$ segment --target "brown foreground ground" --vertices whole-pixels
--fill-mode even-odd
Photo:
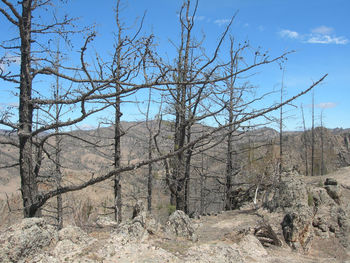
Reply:
[[[284,240],[281,225],[282,212],[270,212],[264,209],[248,205],[240,210],[217,213],[195,219],[185,219],[184,226],[171,226],[171,222],[164,225],[159,224],[144,213],[120,226],[115,226],[113,222],[102,218],[96,221],[95,226],[85,232],[76,226],[66,226],[62,231],[57,231],[41,219],[26,219],[10,227],[3,225],[0,231],[0,262],[217,262],[333,262],[350,262],[350,248],[342,245],[336,235],[314,235],[311,245],[305,250],[292,250]],[[350,166],[327,176],[305,177],[299,177],[309,186],[317,187],[328,177],[335,178],[342,190],[342,202],[345,206],[349,204],[350,196]],[[281,246],[271,245],[265,248],[254,235],[254,230],[265,222],[268,222],[281,242]],[[168,231],[171,227],[175,228],[175,232]],[[345,233],[348,237],[350,233]]]

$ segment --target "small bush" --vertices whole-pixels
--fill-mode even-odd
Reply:
[[[314,201],[312,193],[308,192],[308,204],[309,206],[313,206],[314,205]]]
[[[174,205],[169,204],[167,207],[168,213],[170,215],[174,212],[176,211],[176,206]]]

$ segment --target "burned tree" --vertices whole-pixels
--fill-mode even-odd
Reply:
[[[208,57],[203,54],[199,43],[194,42],[192,33],[197,4],[191,14],[190,0],[186,1],[180,14],[181,38],[175,67],[164,64],[164,59],[157,64],[159,76],[146,83],[136,82],[134,77],[141,64],[128,61],[121,63],[123,53],[118,51],[119,43],[114,47],[115,53],[111,63],[105,63],[98,60],[87,61],[88,47],[96,35],[94,32],[88,33],[79,52],[79,66],[55,65],[55,53],[50,45],[50,40],[57,34],[67,40],[73,31],[71,26],[74,20],[64,17],[62,21],[55,20],[52,24],[40,24],[39,12],[45,12],[51,8],[52,1],[26,0],[13,4],[5,0],[1,0],[0,12],[4,18],[18,29],[17,37],[10,41],[2,44],[1,47],[19,53],[21,58],[21,64],[18,73],[1,71],[1,79],[18,86],[19,105],[18,112],[12,117],[9,112],[1,112],[0,124],[5,125],[17,133],[19,142],[5,141],[1,143],[19,146],[19,166],[24,213],[25,217],[39,216],[41,207],[52,198],[68,192],[76,191],[112,178],[118,183],[120,174],[167,159],[171,159],[172,182],[170,186],[175,197],[177,208],[186,211],[188,207],[188,184],[191,160],[194,150],[212,139],[213,135],[226,129],[233,124],[219,125],[201,134],[193,135],[192,129],[195,124],[206,119],[215,117],[226,108],[226,104],[221,106],[213,105],[211,97],[216,87],[225,80],[259,66],[283,59],[286,54],[273,58],[259,56],[260,60],[256,60],[251,64],[238,70],[233,74],[221,74],[225,64],[218,61],[218,52],[231,25],[228,25],[212,55]],[[150,87],[159,87],[166,90],[173,103],[175,116],[175,127],[173,148],[156,157],[142,159],[130,164],[118,164],[118,160],[114,160],[114,166],[106,172],[97,175],[93,174],[83,182],[69,183],[50,189],[40,189],[39,179],[43,162],[51,157],[44,147],[48,140],[57,136],[75,136],[57,129],[75,125],[94,114],[112,107],[114,102],[118,105],[120,99],[141,89]],[[54,105],[63,105],[63,107],[75,107],[73,116],[50,122],[42,123],[35,127],[33,119],[34,108],[43,114]],[[280,104],[253,111],[242,115],[233,123],[236,126],[275,110],[306,93],[323,80],[325,76],[304,91]],[[69,92],[61,93],[59,97],[51,98],[33,80],[43,80],[47,83],[51,77],[59,77],[62,85],[74,86]],[[119,123],[121,110],[115,107],[116,117],[115,121]],[[120,129],[116,128],[115,143],[121,137]],[[130,53],[132,58],[135,45],[131,45]],[[120,156],[116,147],[115,159]],[[126,38],[127,44],[134,38]],[[90,65],[98,65],[97,69]],[[136,61],[142,61],[137,57]]]

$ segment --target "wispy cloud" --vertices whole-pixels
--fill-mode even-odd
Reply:
[[[342,36],[337,36],[333,34],[334,30],[333,28],[325,26],[320,26],[311,30],[311,33],[305,34],[301,34],[295,31],[293,31],[288,29],[284,29],[278,32],[279,35],[283,38],[287,38],[295,40],[298,40],[304,43],[315,44],[331,44],[344,45],[348,43],[349,43],[349,41],[346,37]]]
[[[295,39],[299,38],[299,33],[295,31],[287,30],[289,29],[285,29],[280,31],[279,30],[279,35],[284,38],[288,38]]]
[[[228,19],[216,19],[215,21],[214,19],[214,24],[216,24],[220,26],[226,25],[230,23],[229,22],[232,20]]]
[[[8,68],[9,67],[13,65],[20,65],[21,60],[19,56],[13,55],[12,56],[9,52],[2,57],[0,59],[0,70],[1,72],[5,72]]]
[[[265,31],[265,27],[261,25],[259,25],[258,28],[259,31],[261,32]]]
[[[334,108],[338,105],[336,103],[332,102],[322,102],[324,103],[320,103],[316,105],[317,108],[326,109]]]
[[[17,102],[8,102],[6,103],[0,103],[0,107],[1,105],[4,109],[5,107],[10,108],[8,107],[12,108],[17,108],[19,107],[19,103]]]
[[[195,20],[201,21],[205,20],[206,17],[204,16],[198,16],[194,18],[196,19]]]
[[[334,37],[327,35],[311,35],[306,41],[306,43],[317,44],[337,44],[344,45],[348,43],[350,41],[344,37]]]
[[[204,16],[198,16],[192,17],[194,16],[189,16],[189,19],[192,19],[193,17],[194,21],[202,21],[206,19],[206,17]],[[179,18],[179,15],[178,16]]]
[[[331,34],[334,30],[333,28],[325,26],[319,26],[319,27],[312,29],[311,32],[315,34],[320,34],[327,35]]]

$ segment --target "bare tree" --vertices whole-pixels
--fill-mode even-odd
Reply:
[[[280,117],[279,126],[280,132],[279,136],[280,152],[280,156],[279,173],[281,174],[283,170],[283,107],[281,107],[280,110]],[[283,101],[284,83],[284,76],[285,68],[283,68],[282,79],[282,81],[280,91],[280,103],[284,102]]]
[[[72,32],[69,28],[73,23],[72,19],[65,18],[61,21],[55,21],[51,24],[43,25],[38,21],[33,20],[37,11],[50,4],[50,1],[36,1],[26,0],[13,4],[6,0],[2,0],[0,10],[1,14],[12,24],[18,29],[18,36],[4,43],[0,46],[15,53],[18,51],[20,58],[20,69],[18,73],[6,73],[2,72],[1,78],[5,81],[19,85],[19,94],[18,123],[14,123],[11,119],[1,118],[0,123],[17,131],[19,141],[18,145],[19,151],[19,168],[21,180],[21,188],[23,203],[25,217],[38,216],[41,214],[39,207],[34,205],[39,201],[40,195],[38,187],[37,176],[40,164],[40,159],[33,163],[33,138],[42,131],[49,130],[52,128],[66,125],[67,123],[52,124],[45,127],[40,127],[33,132],[33,111],[40,106],[33,101],[33,79],[41,75],[44,66],[55,65],[46,54],[51,52],[48,48],[42,45],[40,37],[47,38],[57,33],[61,36],[65,37]],[[53,66],[52,72],[56,71]],[[38,151],[40,156],[40,148]]]
[[[229,98],[227,107],[228,115],[228,124],[229,124],[226,141],[227,141],[226,169],[225,198],[225,210],[231,210],[232,208],[231,192],[233,175],[234,175],[233,152],[233,140],[234,132],[237,128],[234,124],[238,114],[238,107],[237,107],[242,95],[242,89],[235,89],[235,85],[237,77],[238,66],[238,62],[240,59],[240,53],[246,46],[240,48],[236,51],[234,51],[234,41],[232,37],[230,39],[230,61],[228,70],[227,74],[231,76],[226,82],[229,94]]]
[[[314,118],[314,106],[315,108],[314,101],[314,90],[312,93],[312,119],[311,136],[311,176],[314,176],[314,169],[315,161],[314,163],[315,157],[315,135]]]
[[[324,155],[324,134],[323,117],[323,109],[321,110],[320,121],[320,126],[321,124],[320,131],[321,148],[321,167],[320,171],[321,175],[323,175],[325,174],[325,170]]]
[[[13,4],[5,0],[1,0],[0,12],[7,21],[17,27],[19,34],[14,40],[1,45],[2,48],[18,51],[21,57],[21,64],[18,74],[1,72],[0,78],[19,87],[18,121],[14,121],[9,112],[2,112],[0,123],[18,132],[18,143],[10,140],[1,143],[17,146],[19,150],[19,165],[24,213],[25,217],[40,216],[42,206],[50,199],[69,192],[76,191],[112,178],[118,184],[121,173],[134,170],[152,163],[172,158],[172,172],[175,183],[171,191],[175,194],[177,209],[187,210],[186,197],[186,182],[191,176],[186,171],[191,159],[192,153],[202,142],[209,141],[216,134],[228,128],[231,124],[221,125],[195,137],[189,132],[195,123],[211,117],[224,110],[226,106],[218,108],[210,105],[210,96],[213,86],[233,76],[231,75],[221,75],[220,71],[226,63],[217,63],[218,52],[230,26],[226,28],[212,56],[199,58],[194,52],[201,52],[199,43],[193,44],[191,35],[198,1],[190,16],[190,0],[186,1],[179,16],[182,31],[176,68],[158,63],[159,76],[148,83],[135,84],[134,77],[140,64],[120,64],[122,57],[118,50],[120,42],[115,46],[115,53],[107,73],[104,62],[97,62],[97,69],[85,60],[88,46],[95,36],[94,31],[85,38],[80,51],[80,65],[76,67],[55,64],[55,53],[50,46],[50,41],[56,33],[68,40],[69,34],[74,32],[70,27],[74,21],[64,17],[62,21],[55,20],[52,24],[40,24],[37,11],[49,9],[50,0],[42,1],[26,0]],[[74,135],[64,132],[57,133],[57,129],[77,124],[93,114],[113,106],[108,100],[119,103],[118,100],[141,89],[151,87],[165,87],[175,102],[175,134],[173,150],[152,158],[147,158],[125,165],[118,163],[118,144],[115,148],[114,167],[107,172],[97,175],[92,174],[90,178],[82,182],[68,184],[45,190],[39,190],[39,181],[42,162],[51,157],[44,147],[48,140],[57,136],[70,136],[76,139]],[[64,107],[76,107],[77,117],[73,117],[34,126],[33,113],[35,108],[44,113],[53,105],[64,105]],[[34,86],[33,79],[59,77],[62,84],[71,83],[75,87],[56,98],[48,97]],[[310,91],[324,79],[326,75],[302,92],[281,103],[247,113],[235,121],[233,125],[239,125],[278,109]],[[259,56],[261,59],[237,71],[234,75],[242,74],[253,68],[283,59],[288,54],[274,58]],[[120,120],[120,109],[115,106],[117,124]],[[121,135],[117,126],[115,138],[117,143]],[[116,207],[120,190],[117,184]],[[126,38],[129,43],[133,43],[133,38]],[[128,75],[130,71],[134,75]],[[130,48],[134,50],[133,44]]]
[[[308,159],[309,139],[306,127],[305,120],[303,105],[301,104],[302,121],[303,123],[303,134],[302,138],[304,146],[304,152],[305,170],[305,175],[308,176],[309,167],[308,163]]]

